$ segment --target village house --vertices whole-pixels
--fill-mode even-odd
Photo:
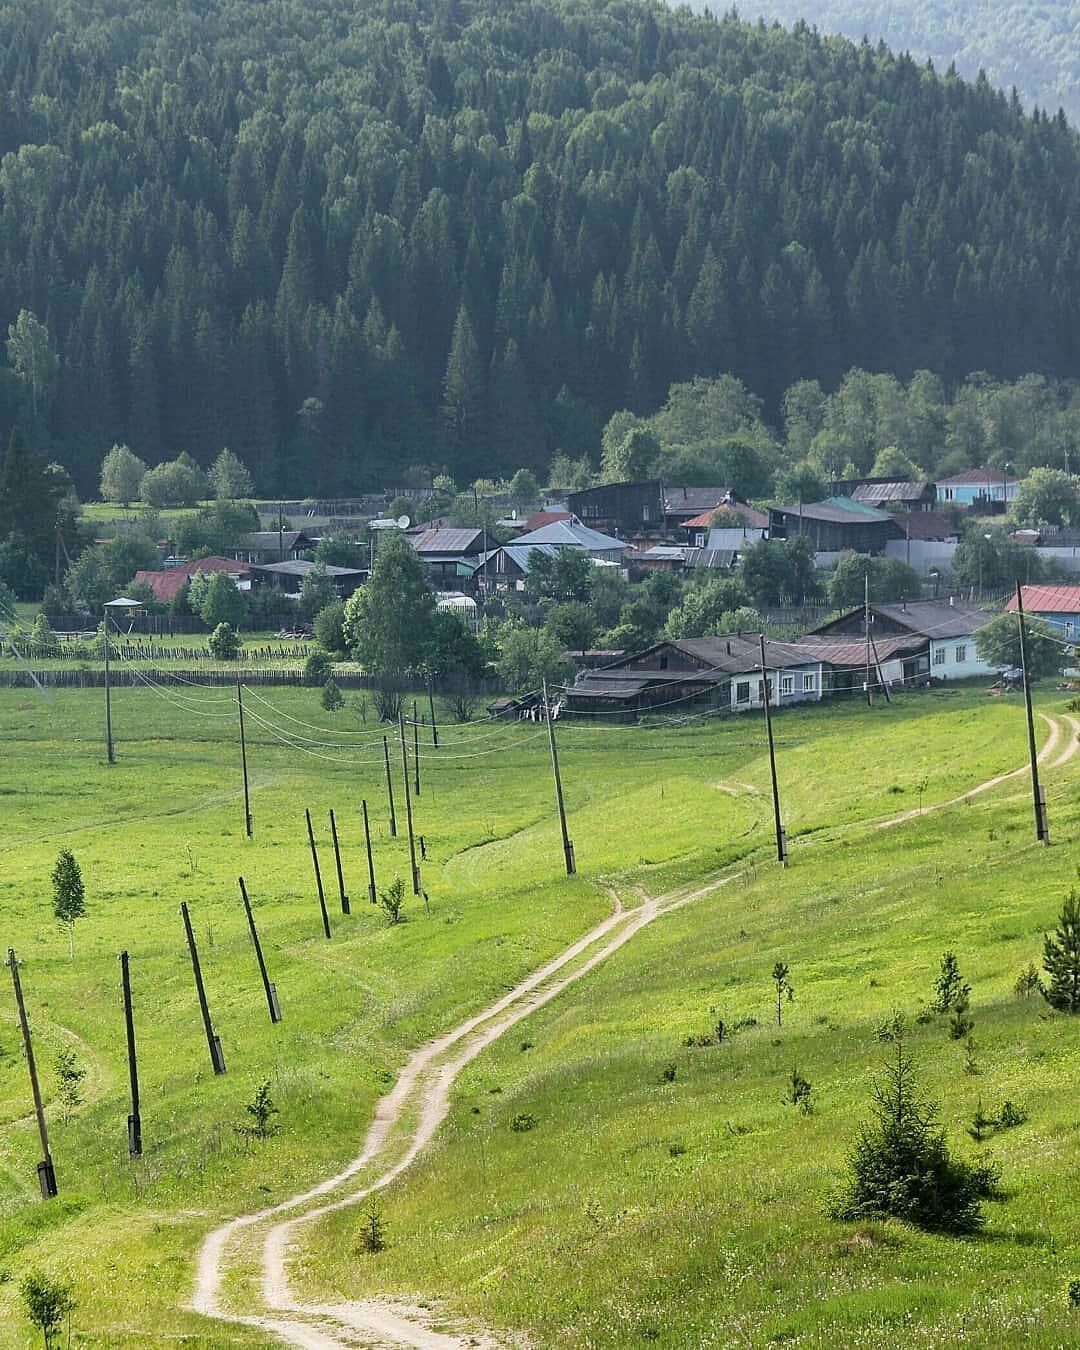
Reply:
[[[1043,620],[1057,631],[1063,639],[1071,643],[1075,640],[1080,629],[1080,586],[1072,584],[1022,585],[1021,594],[1025,615]],[[1017,607],[1015,594],[1006,605],[1007,612],[1015,612]]]
[[[631,545],[625,541],[602,533],[585,525],[575,515],[566,520],[558,520],[521,536],[514,541],[513,547],[518,549],[538,545],[550,545],[557,549],[572,548],[586,553],[595,561],[622,563],[625,554],[631,550]]]
[[[954,502],[960,505],[983,510],[988,513],[1005,511],[1016,499],[1020,480],[1012,475],[1007,468],[995,469],[981,467],[964,471],[939,480],[936,484],[938,502]]]
[[[250,564],[263,564],[301,559],[312,553],[317,543],[317,538],[301,530],[275,530],[251,532],[242,537],[233,550],[233,559]]]
[[[320,565],[305,558],[250,567],[253,584],[272,587],[293,598],[299,598],[305,579],[310,572]],[[366,569],[347,568],[324,564],[323,571],[332,582],[339,598],[347,599],[366,581],[368,574]]]
[[[571,715],[632,721],[642,713],[663,712],[678,715],[704,709],[720,714],[762,709],[764,698],[759,638],[755,635],[731,634],[717,637],[663,641],[596,670],[582,671],[566,692],[566,712]],[[765,649],[770,703],[777,707],[821,699],[823,665],[813,652],[802,651],[790,644],[767,640]]]
[[[886,639],[898,637],[915,639],[915,649],[904,654],[901,675],[905,683],[916,683],[927,676],[937,679],[961,679],[993,674],[997,671],[978,657],[973,635],[993,617],[986,610],[951,597],[939,600],[870,604],[869,611],[871,645],[882,649]],[[866,637],[866,611],[860,606],[816,628],[804,641],[823,638]]]
[[[874,555],[884,554],[888,540],[903,537],[903,528],[893,515],[844,497],[833,497],[820,502],[770,507],[769,513],[769,539],[789,539],[800,535],[809,541],[816,554],[831,555],[818,559],[818,565],[826,565],[845,551]]]
[[[568,494],[566,500],[569,510],[583,522],[602,532],[629,537],[644,534],[655,534],[662,530],[664,522],[663,491],[661,483],[657,480],[640,482],[624,482],[605,484]]]
[[[884,478],[865,478],[852,481],[844,481],[833,484],[833,492],[844,495],[856,502],[883,510],[895,507],[901,510],[916,513],[934,510],[937,498],[936,486],[929,481],[913,481]]]
[[[426,563],[433,581],[437,585],[451,583],[458,584],[460,578],[472,576],[485,548],[486,532],[482,529],[437,527],[414,532],[408,532],[406,536],[412,548]]]
[[[150,587],[155,603],[166,605],[171,604],[179,592],[195,573],[226,572],[240,590],[247,591],[251,588],[251,568],[232,559],[210,556],[156,570],[141,570],[136,572],[134,581],[146,583]]]

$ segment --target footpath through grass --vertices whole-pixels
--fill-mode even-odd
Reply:
[[[356,1255],[356,1212],[321,1226],[304,1287],[439,1294],[496,1327],[531,1329],[540,1344],[763,1342],[772,1334],[836,1337],[852,1326],[950,1326],[1004,1292],[1061,1342],[1064,1274],[1076,1254],[1061,1216],[1079,1199],[1073,1178],[1050,1185],[1073,1138],[1076,1029],[1010,993],[1018,968],[1036,955],[1073,872],[1066,846],[1031,846],[1026,780],[888,832],[869,822],[940,801],[1025,759],[1021,705],[967,694],[928,695],[869,713],[854,706],[794,711],[777,719],[777,752],[793,865],[785,874],[771,866],[771,806],[764,738],[757,718],[652,728],[559,725],[561,760],[580,875],[564,878],[544,729],[529,725],[444,727],[440,751],[423,744],[416,821],[429,857],[421,866],[431,908],[410,896],[401,926],[368,905],[359,800],[369,801],[379,887],[409,871],[400,751],[389,741],[400,837],[388,838],[382,730],[320,709],[317,690],[259,691],[247,723],[255,839],[245,839],[235,698],[221,689],[116,692],[117,764],[104,764],[101,691],[61,692],[53,709],[29,691],[0,691],[3,946],[17,949],[45,1090],[60,1197],[43,1205],[36,1192],[37,1139],[11,996],[0,1006],[0,1345],[30,1344],[16,1284],[34,1266],[71,1277],[86,1343],[135,1346],[188,1334],[203,1344],[259,1343],[258,1334],[212,1327],[182,1310],[200,1237],[217,1219],[287,1197],[354,1157],[375,1105],[410,1049],[498,996],[608,912],[607,882],[627,899],[737,866],[740,883],[659,922],[467,1071],[436,1150],[385,1198],[392,1245],[376,1259]],[[829,1223],[823,1211],[880,1055],[874,1028],[894,1007],[916,1010],[948,945],[972,984],[980,1077],[964,1075],[962,1052],[936,1024],[914,1038],[956,1145],[981,1093],[988,1108],[1007,1095],[1028,1107],[1031,1122],[993,1142],[1013,1198],[991,1212],[990,1236],[961,1244]],[[117,952],[130,950],[143,1100],[144,1158],[126,1157],[127,1082]],[[51,914],[49,874],[60,846],[73,849],[86,877],[88,915],[75,926],[75,960]],[[189,902],[226,1075],[211,1074],[178,907]],[[236,885],[244,874],[285,1020],[270,1026]],[[280,1110],[274,1138],[249,1144],[236,1132],[261,1081]],[[781,1031],[769,1026],[769,972],[775,959],[788,960],[799,995]],[[86,1071],[80,1104],[66,1118],[56,1095],[56,1053],[67,1047]],[[1047,776],[1055,838],[1075,836],[1066,767]],[[685,1038],[707,1030],[714,1005],[729,1022],[758,1018],[722,1048],[685,1048]],[[315,821],[333,938],[324,939],[304,825],[305,806]],[[814,1085],[816,1112],[806,1117],[780,1101],[794,1062]],[[327,817],[336,811],[353,914],[341,915]],[[951,1255],[957,1272],[934,1287],[920,1273]],[[533,1116],[535,1129],[511,1130],[515,1115]]]

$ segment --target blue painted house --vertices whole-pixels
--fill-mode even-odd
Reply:
[[[1003,469],[983,468],[969,469],[936,482],[937,503],[953,502],[966,507],[984,508],[988,512],[1007,510],[1016,500],[1020,480]]]

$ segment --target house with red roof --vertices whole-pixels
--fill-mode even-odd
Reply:
[[[1021,597],[1025,613],[1043,620],[1055,629],[1068,641],[1072,642],[1080,631],[1080,584],[1029,584],[1021,586]],[[1012,595],[1006,607],[1007,611],[1015,612],[1017,605],[1016,596]]]
[[[251,568],[233,559],[210,556],[160,570],[140,570],[135,575],[134,581],[147,583],[151,588],[155,602],[163,604],[171,604],[177,594],[196,572],[212,573],[227,572],[241,590],[250,590]]]

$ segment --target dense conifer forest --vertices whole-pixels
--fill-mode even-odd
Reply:
[[[1028,111],[1037,106],[1054,113],[1061,106],[1075,126],[1080,120],[1080,87],[1077,80],[1077,65],[1080,58],[1080,8],[1071,0],[908,0],[755,0],[740,9],[746,18],[763,17],[790,25],[802,20],[818,26],[823,32],[844,34],[856,42],[867,36],[872,42],[883,40],[893,51],[909,51],[918,58],[930,58],[942,72],[953,63],[962,76],[974,80],[982,69],[992,84],[1005,89],[1015,88]],[[693,9],[703,9],[701,0],[694,0]]]
[[[805,378],[833,390],[853,365],[907,379],[925,369],[953,387],[977,369],[1002,379],[1080,374],[1080,143],[1063,117],[1031,116],[983,80],[973,86],[868,45],[619,0],[447,0],[443,3],[225,0],[3,0],[0,12],[0,324],[13,326],[0,379],[0,436],[17,422],[31,445],[62,460],[83,492],[93,491],[104,450],[122,440],[150,464],[186,450],[205,466],[228,444],[251,468],[259,492],[332,492],[369,488],[421,463],[466,479],[546,466],[556,452],[597,455],[602,427],[616,410],[655,414],[676,382],[728,373],[741,380],[777,426],[785,389]]]

